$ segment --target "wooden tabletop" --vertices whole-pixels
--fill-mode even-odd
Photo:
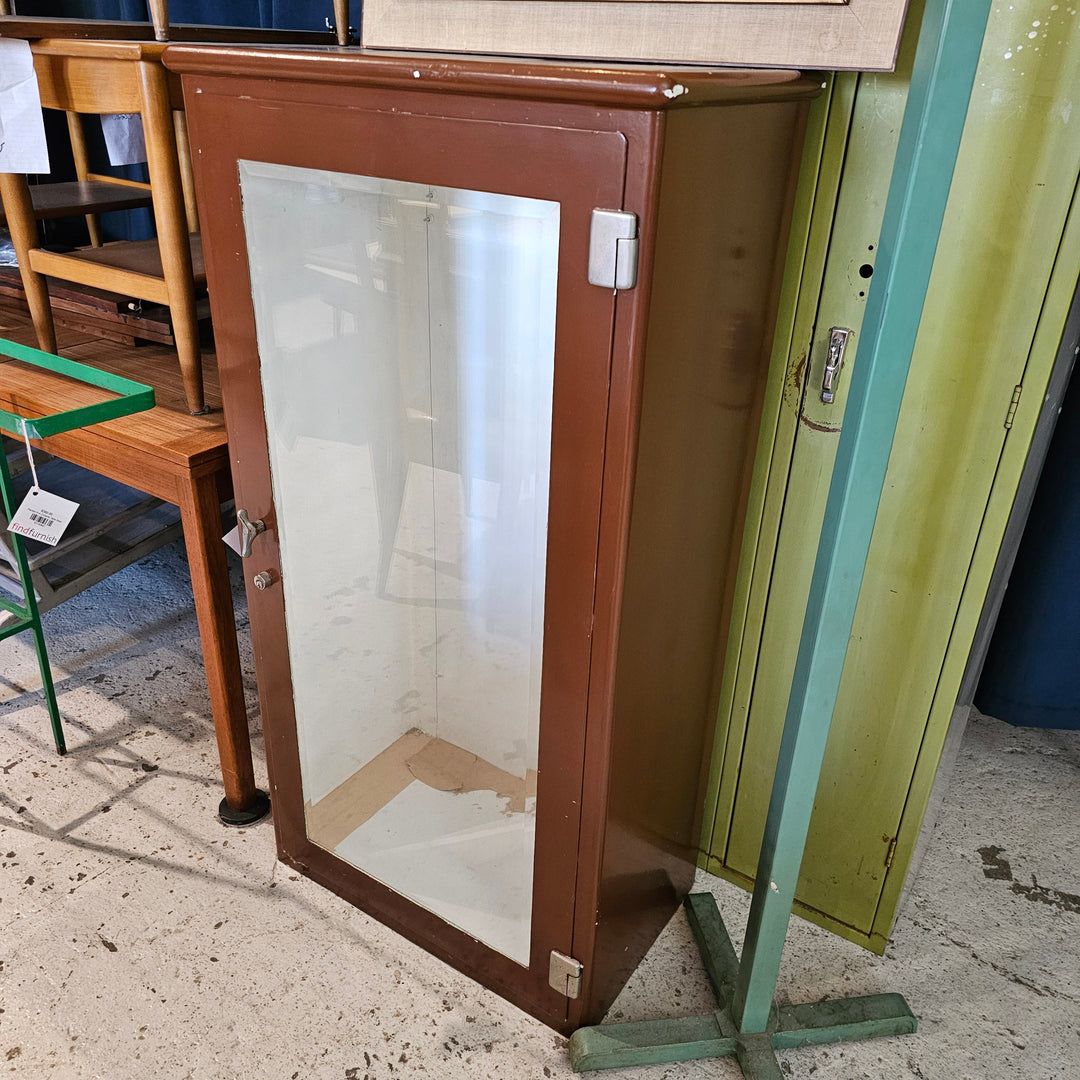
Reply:
[[[134,348],[95,338],[91,335],[58,327],[58,347],[64,356],[154,386],[157,404],[152,410],[91,426],[83,431],[184,469],[195,469],[216,463],[228,452],[215,355],[210,349],[203,352],[206,399],[213,411],[206,416],[192,416],[187,412],[175,349],[150,343]],[[93,403],[110,395],[100,389],[5,358],[0,358],[0,407],[29,416],[39,416]],[[0,337],[33,347],[37,344],[28,317],[0,310]]]

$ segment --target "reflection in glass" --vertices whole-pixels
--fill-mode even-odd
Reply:
[[[244,161],[240,173],[278,529],[308,836],[373,877],[522,964],[529,960],[559,224],[558,203]]]

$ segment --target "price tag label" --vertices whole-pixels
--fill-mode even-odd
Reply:
[[[79,504],[33,486],[9,522],[8,530],[55,547],[78,509]]]

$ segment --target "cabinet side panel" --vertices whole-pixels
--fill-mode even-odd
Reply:
[[[719,673],[772,334],[777,291],[805,113],[802,105],[773,104],[683,111],[669,115],[665,141],[631,519],[618,637],[609,794],[589,1018],[598,1020],[691,886],[694,872],[703,778],[715,716]]]

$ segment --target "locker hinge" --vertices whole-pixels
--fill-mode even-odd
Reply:
[[[617,210],[593,209],[591,217],[588,268],[588,281],[592,284],[611,289],[631,289],[636,284],[638,267],[638,242],[637,216],[633,213]]]
[[[891,868],[896,850],[898,837],[893,837],[890,841],[885,860],[885,868],[887,869]]]
[[[1011,429],[1022,391],[1022,385],[1016,385],[1014,389],[1004,424],[1006,430]]]
[[[583,966],[578,960],[552,949],[549,964],[549,983],[554,989],[568,998],[575,999],[580,996]]]

